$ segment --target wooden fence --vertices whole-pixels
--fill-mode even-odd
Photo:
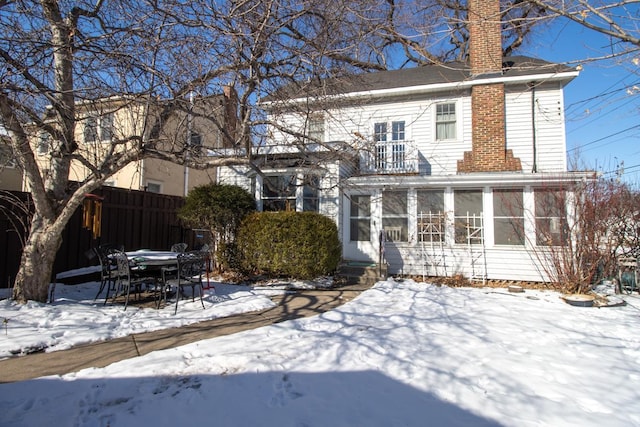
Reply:
[[[60,272],[98,264],[97,260],[92,258],[92,248],[105,243],[122,244],[126,250],[145,249],[163,249],[168,250],[173,243],[186,242],[193,248],[205,242],[202,233],[182,227],[177,217],[177,211],[184,203],[184,199],[180,197],[109,187],[104,187],[92,193],[102,200],[102,212],[99,236],[94,236],[92,230],[83,227],[83,206],[77,210],[63,233],[63,243],[57,254],[52,279]],[[13,284],[20,262],[22,251],[22,242],[26,235],[24,225],[28,219],[27,214],[14,203],[8,201],[6,197],[0,197],[0,287],[9,287]],[[26,193],[12,192],[12,196],[17,198],[27,209],[31,208],[30,194]]]

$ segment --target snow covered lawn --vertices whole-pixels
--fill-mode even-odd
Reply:
[[[389,280],[381,282],[352,301],[324,315],[287,322],[154,353],[98,369],[89,369],[68,375],[0,385],[0,425],[23,426],[44,425],[55,419],[57,426],[173,426],[178,425],[273,426],[640,426],[640,299],[631,297],[625,307],[590,308],[574,307],[564,303],[556,292],[528,290],[518,295],[499,289],[452,288]],[[74,309],[82,304],[67,304],[63,310],[56,305],[35,308],[44,322],[46,309],[60,310],[56,315],[77,319]],[[7,302],[2,302],[0,317],[12,312]],[[109,316],[101,314],[96,325],[109,324]],[[80,323],[92,323],[94,319],[85,312]],[[256,300],[266,297],[255,293]]]

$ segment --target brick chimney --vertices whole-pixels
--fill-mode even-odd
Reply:
[[[223,135],[222,142],[223,148],[234,148],[237,144],[236,140],[238,131],[238,98],[237,93],[234,87],[230,85],[224,85],[223,92],[222,103],[224,110],[224,124],[226,135]]]
[[[522,171],[520,159],[514,157],[512,151],[506,149],[505,110],[505,90],[503,82],[491,84],[480,84],[472,86],[472,152],[464,152],[464,159],[458,161],[458,173],[484,172]],[[468,0],[468,20],[470,39],[469,53],[472,78],[479,79],[493,75],[502,75],[501,21],[499,0]]]

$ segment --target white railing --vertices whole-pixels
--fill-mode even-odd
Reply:
[[[402,140],[404,141],[382,141],[376,142],[372,149],[363,153],[362,157],[361,168],[362,172],[366,173],[385,174],[418,173],[418,151],[413,141]]]

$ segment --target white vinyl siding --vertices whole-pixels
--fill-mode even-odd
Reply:
[[[531,90],[527,88],[509,89],[506,94],[506,126],[507,148],[513,150],[514,156],[520,159],[524,172],[532,172],[534,167],[534,150],[535,152],[535,165],[538,172],[566,170],[566,162],[565,125],[562,112],[563,106],[562,92],[555,83],[536,87],[533,98]]]

